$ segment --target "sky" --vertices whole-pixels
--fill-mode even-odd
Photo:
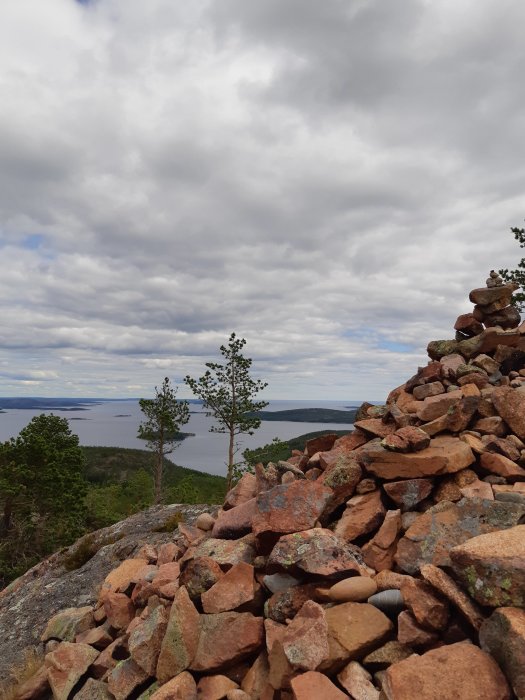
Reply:
[[[484,284],[490,268],[515,267],[523,254],[509,230],[525,218],[525,51],[523,41],[525,6],[520,0],[266,0],[260,3],[246,0],[1,0],[0,19],[0,396],[149,397],[168,375],[183,397],[192,396],[182,382],[184,375],[199,376],[232,332],[245,338],[254,376],[268,382],[265,398],[379,401],[427,362],[426,345],[432,339],[453,337],[455,317],[472,309],[467,292]]]

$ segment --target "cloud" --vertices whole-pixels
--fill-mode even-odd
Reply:
[[[233,330],[247,339],[254,370],[269,383],[268,397],[379,399],[426,361],[425,346],[433,338],[451,336],[455,316],[469,310],[468,290],[483,283],[490,267],[514,267],[521,254],[507,229],[523,221],[525,161],[521,135],[525,97],[521,34],[525,8],[512,0],[433,4],[422,0],[352,2],[201,0],[191,3],[127,0],[50,0],[45,9],[38,0],[7,0],[0,29],[0,75],[3,107],[0,116],[0,305],[0,368],[0,394],[31,393],[24,381],[43,381],[49,395],[149,395],[166,371],[178,382],[188,373],[198,375]]]

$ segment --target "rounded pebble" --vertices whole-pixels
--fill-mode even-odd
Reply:
[[[377,585],[373,579],[365,576],[357,576],[345,579],[333,585],[330,589],[329,593],[331,600],[339,602],[358,602],[365,601],[371,596],[377,592]]]

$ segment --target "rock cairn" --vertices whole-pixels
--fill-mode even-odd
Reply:
[[[492,272],[486,287],[470,292],[474,310],[456,320],[456,338],[429,343],[430,362],[390,395],[385,406],[362,405],[352,432],[340,438],[331,433],[309,441],[303,454],[296,451],[290,459],[244,475],[228,496],[216,519],[204,512],[193,526],[181,524],[174,540],[156,547],[147,544],[105,577],[96,606],[65,609],[50,620],[41,638],[46,652],[44,668],[28,683],[19,698],[53,697],[57,700],[176,700],[453,700],[505,700],[525,698],[525,524],[525,351],[525,328],[510,301],[513,290]]]

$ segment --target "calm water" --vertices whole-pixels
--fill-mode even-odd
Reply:
[[[103,402],[84,411],[52,411],[56,415],[67,418],[70,422],[71,430],[79,436],[81,445],[109,446],[145,449],[145,443],[136,437],[139,424],[143,417],[136,400]],[[170,457],[177,464],[198,470],[216,474],[224,474],[227,455],[228,438],[225,434],[210,433],[209,429],[213,422],[213,418],[208,418],[198,405],[192,405],[189,423],[182,429],[186,432],[195,433],[195,437],[190,437],[182,441]],[[289,439],[305,433],[320,430],[352,430],[351,424],[330,424],[263,421],[253,436],[239,435],[239,460],[244,449],[258,447],[270,442],[274,437]],[[37,410],[13,409],[0,414],[0,442],[13,437],[35,416],[43,412]],[[352,406],[358,406],[359,402],[316,401],[312,402],[294,401],[271,401],[266,410],[285,410],[295,408],[319,407],[345,410]]]

